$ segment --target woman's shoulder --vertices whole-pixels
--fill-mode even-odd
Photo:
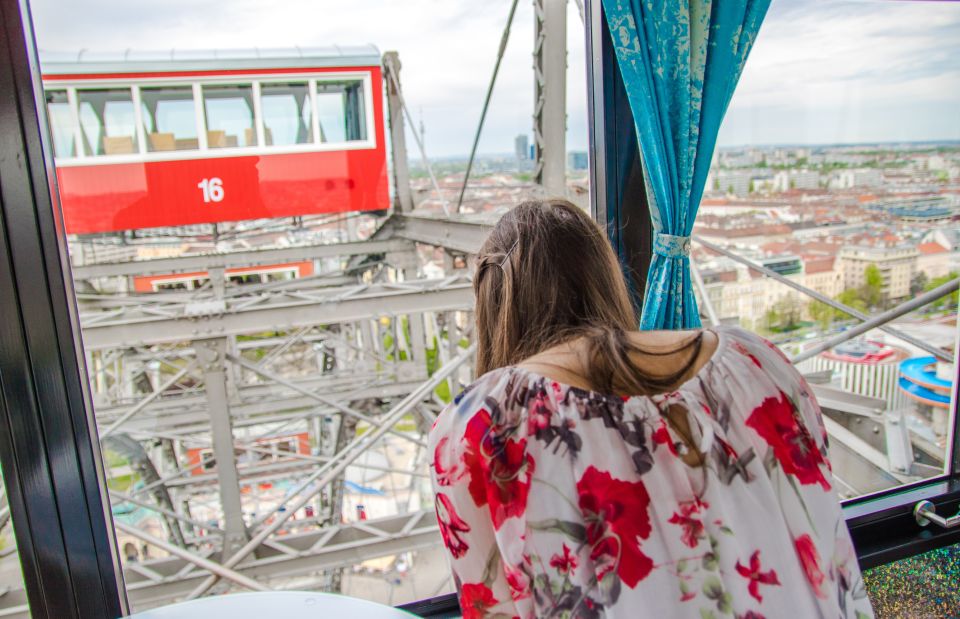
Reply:
[[[771,341],[758,334],[738,326],[720,326],[711,328],[718,334],[720,341],[718,353],[722,352],[727,359],[745,358],[762,370],[777,373],[787,370],[794,371],[792,363],[778,346]]]
[[[509,401],[517,402],[516,396],[511,400],[511,394],[516,395],[518,384],[525,373],[511,366],[489,371],[476,379],[457,394],[450,403],[446,405],[439,415],[430,433],[430,442],[435,444],[440,437],[455,434],[462,434],[466,426],[476,414],[485,411],[487,415],[498,415],[507,409]]]

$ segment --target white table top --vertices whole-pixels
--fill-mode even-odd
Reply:
[[[395,608],[356,598],[335,594],[311,592],[293,592],[280,591],[243,593],[208,597],[161,607],[129,615],[129,619],[181,619],[198,617],[202,619],[298,619],[302,618],[321,619],[333,618],[366,619],[409,619],[414,616]]]

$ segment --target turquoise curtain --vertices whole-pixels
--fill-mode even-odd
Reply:
[[[654,252],[648,276],[641,321],[641,329],[675,329],[701,326],[692,286],[689,257],[690,236],[708,173],[720,124],[771,0],[602,0],[619,66],[624,81],[639,140],[654,232]]]

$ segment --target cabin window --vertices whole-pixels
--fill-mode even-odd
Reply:
[[[363,83],[359,80],[336,82],[321,82],[317,84],[317,105],[321,142],[336,143],[354,141],[362,141],[367,139]]]
[[[148,152],[156,152],[182,150],[195,150],[199,148],[196,113],[192,87],[186,86],[141,88],[141,99],[143,103],[143,120],[147,138]]]
[[[53,139],[55,157],[73,157],[77,156],[76,147],[76,138],[77,132],[76,119],[66,90],[47,90],[45,94],[45,98],[50,128]]]
[[[251,85],[217,85],[213,86],[202,86],[208,149],[255,146],[257,141],[254,118],[253,90]]]
[[[92,155],[126,155],[138,153],[139,148],[137,142],[135,112],[131,90],[127,88],[115,88],[111,89],[77,90],[80,123],[85,153]]]
[[[275,145],[281,146],[313,143],[312,120],[312,105],[308,82],[267,83],[261,85],[261,106],[264,128],[264,138],[266,146]]]

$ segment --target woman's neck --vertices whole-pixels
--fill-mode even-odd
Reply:
[[[638,371],[652,377],[672,376],[686,365],[688,369],[671,385],[676,388],[698,373],[715,353],[719,340],[716,333],[707,329],[703,331],[701,344],[696,352],[696,358],[691,359],[692,350],[688,345],[697,334],[690,331],[638,331],[627,334],[630,343],[640,350],[655,354],[632,353],[630,358]],[[596,385],[591,385],[586,377],[590,374],[587,368],[589,361],[587,338],[580,337],[549,348],[518,363],[517,367],[539,374],[549,379],[584,390],[597,391]],[[617,393],[624,396],[639,394]]]

